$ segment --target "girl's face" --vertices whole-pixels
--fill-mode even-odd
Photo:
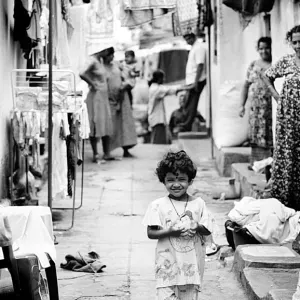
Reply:
[[[258,52],[262,59],[266,61],[270,61],[271,57],[271,49],[270,45],[266,44],[268,43],[260,42],[258,48]]]
[[[300,57],[300,33],[293,33],[292,36],[291,44],[297,56]]]
[[[170,194],[176,198],[180,198],[182,196],[186,194],[188,188],[192,183],[192,181],[190,182],[187,174],[180,172],[178,172],[175,174],[169,172],[166,175],[164,183],[166,188],[169,193]]]

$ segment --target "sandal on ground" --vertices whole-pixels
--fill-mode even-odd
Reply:
[[[115,157],[104,155],[102,159],[106,161],[111,161],[115,160]]]

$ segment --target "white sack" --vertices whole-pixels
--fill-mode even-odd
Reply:
[[[225,147],[231,147],[238,146],[245,142],[248,138],[249,118],[249,102],[246,106],[246,111],[244,116],[242,119],[239,115],[239,110],[241,103],[241,94],[243,82],[239,81],[226,81],[221,85],[219,95],[218,103],[216,107],[216,111],[214,128],[214,137],[215,143],[218,148]]]

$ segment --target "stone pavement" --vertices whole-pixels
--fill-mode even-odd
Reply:
[[[142,218],[149,203],[165,193],[164,186],[159,183],[154,173],[156,165],[170,146],[139,144],[132,150],[135,158],[96,164],[91,163],[91,151],[87,143],[84,178],[84,203],[82,208],[76,211],[75,226],[69,231],[56,231],[57,244],[57,269],[61,300],[90,299],[119,299],[142,300],[155,299],[154,260],[154,253],[156,241],[148,240],[146,230],[141,224]],[[210,158],[210,141],[206,139],[198,150],[192,153],[198,167],[198,173],[190,192],[203,196],[216,221],[216,231],[214,235],[215,242],[220,245],[227,244],[224,231],[224,224],[227,214],[233,205],[233,201],[224,201],[212,200],[211,194],[214,187],[228,184],[228,179],[219,177],[214,167],[214,163]],[[207,257],[202,299],[237,299],[242,300],[247,299],[241,286],[236,279],[232,269],[233,258],[227,258],[227,264],[218,260],[218,255]],[[79,273],[62,270],[59,264],[65,261],[64,257],[68,254],[75,254],[79,251],[88,252],[93,250],[100,254],[102,262],[107,266],[103,273],[95,274]],[[61,211],[53,210],[55,227],[64,228],[69,227],[71,211]],[[114,154],[121,156],[121,151],[117,150]],[[61,206],[67,203],[53,203]],[[80,172],[77,177],[80,181]],[[80,191],[78,186],[78,197]]]

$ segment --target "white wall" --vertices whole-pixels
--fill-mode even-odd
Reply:
[[[9,175],[9,157],[10,159],[9,150],[9,119],[10,111],[12,108],[12,94],[10,74],[12,69],[17,67],[15,66],[22,63],[21,55],[18,49],[18,45],[13,40],[12,33],[13,23],[13,9],[14,1],[8,0],[2,0],[0,4],[0,41],[1,39],[0,55],[0,130],[0,197],[7,197],[7,179]]]
[[[212,93],[213,117],[213,127],[215,127],[218,121],[216,118],[217,109],[219,106],[221,100],[219,95],[220,87],[227,81],[235,81],[244,82],[247,68],[252,61],[258,58],[258,55],[256,49],[256,43],[259,38],[265,34],[265,29],[263,20],[261,16],[257,16],[253,18],[248,26],[244,28],[238,13],[223,4],[221,0],[217,0],[217,33],[218,43],[217,47],[218,53],[216,60],[214,58],[214,53],[212,53]],[[212,27],[212,46],[214,43],[214,27]],[[215,131],[213,131],[213,137],[215,138]],[[212,52],[214,51],[214,46],[212,48]]]

